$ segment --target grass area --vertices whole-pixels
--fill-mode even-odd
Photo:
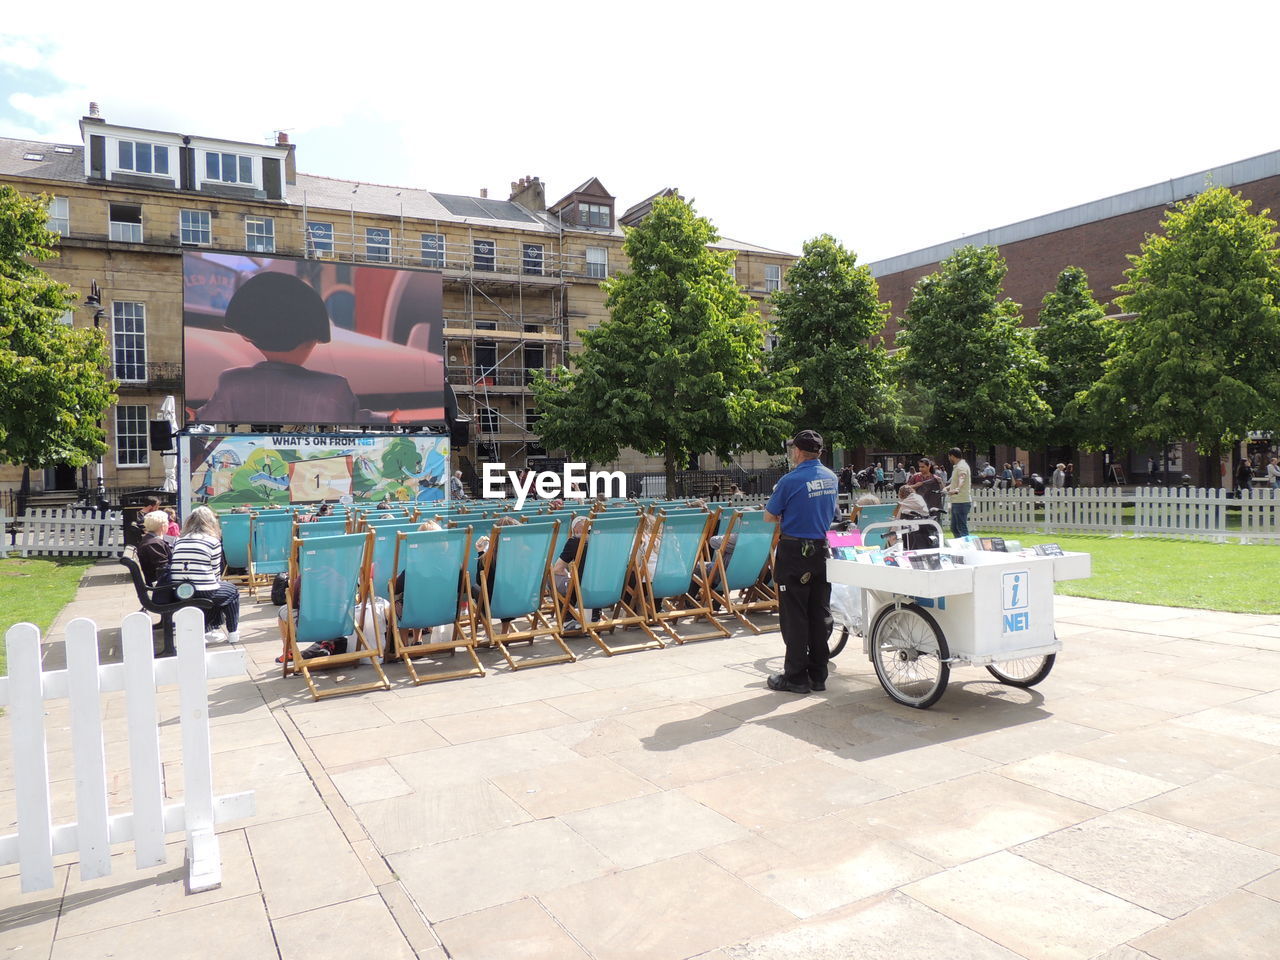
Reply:
[[[2,633],[15,623],[34,622],[42,631],[47,631],[56,615],[74,596],[78,583],[86,568],[97,562],[91,558],[0,558],[0,675],[7,675],[7,662]]]
[[[1247,613],[1280,614],[1280,595],[1270,587],[1280,581],[1280,550],[1274,545],[1245,545],[1123,537],[1046,535],[982,530],[984,534],[1002,535],[1026,545],[1054,542],[1067,551],[1091,553],[1093,560],[1093,575],[1089,580],[1059,582],[1057,593],[1100,599]]]

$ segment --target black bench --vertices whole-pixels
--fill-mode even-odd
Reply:
[[[206,616],[214,607],[214,602],[207,598],[198,597],[172,602],[157,602],[154,598],[156,588],[148,586],[136,561],[129,556],[122,556],[119,562],[129,570],[138,599],[143,609],[149,612],[159,614],[161,618],[160,624],[164,632],[164,644],[158,656],[171,656],[175,654],[174,637],[173,614],[178,610],[190,607],[203,611]]]

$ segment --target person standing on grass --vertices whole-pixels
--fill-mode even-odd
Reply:
[[[766,522],[779,522],[781,528],[776,550],[774,575],[778,590],[780,626],[785,648],[784,672],[768,676],[767,685],[772,690],[804,694],[825,690],[829,655],[828,640],[832,627],[826,563],[829,553],[826,536],[837,508],[838,477],[819,461],[823,438],[813,430],[801,430],[789,443],[789,454],[793,469],[780,479],[764,510]]]
[[[972,504],[971,489],[972,477],[970,465],[964,460],[961,449],[953,446],[947,455],[952,465],[951,481],[945,492],[951,497],[950,512],[950,526],[954,538],[961,538],[969,536],[968,519]]]

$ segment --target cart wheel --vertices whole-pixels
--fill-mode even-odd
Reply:
[[[839,638],[835,644],[829,646],[829,658],[834,658],[843,650],[849,638],[850,634],[848,626],[842,628],[842,631]]]
[[[1004,684],[1020,687],[1031,687],[1046,679],[1055,663],[1056,653],[1044,656],[1020,658],[987,665],[988,672],[999,681]]]
[[[874,622],[870,634],[873,665],[880,683],[891,698],[904,705],[920,709],[931,707],[942,696],[949,680],[949,650],[942,632],[932,616],[915,603],[888,607],[881,611]]]

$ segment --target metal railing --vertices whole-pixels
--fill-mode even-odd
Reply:
[[[118,380],[121,389],[163,389],[180,390],[183,382],[183,368],[179,362],[162,362],[127,363],[112,365],[112,375]]]
[[[404,265],[462,273],[477,279],[504,277],[534,281],[567,277],[579,277],[595,280],[604,279],[609,272],[607,265],[588,261],[585,254],[570,254],[552,249],[558,239],[549,235],[538,256],[529,256],[526,251],[529,241],[517,243],[492,242],[491,246],[480,247],[463,240],[448,236],[443,249],[424,247],[420,237],[394,235],[371,242],[362,234],[334,230],[331,234],[307,236],[303,255],[312,259]]]

